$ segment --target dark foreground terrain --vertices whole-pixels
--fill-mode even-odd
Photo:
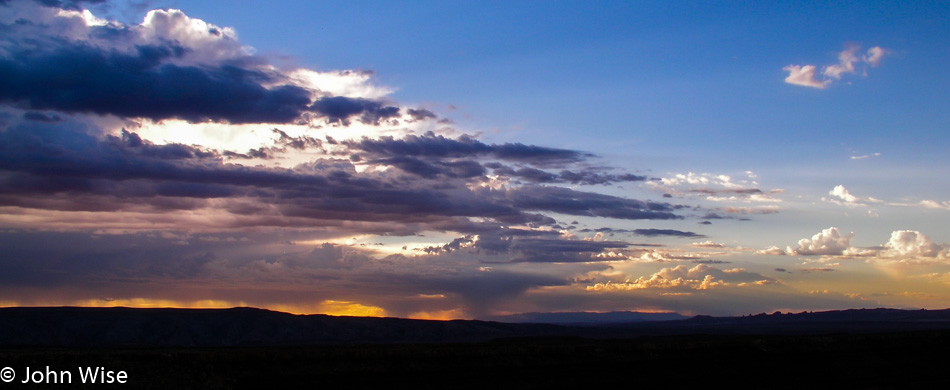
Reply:
[[[491,388],[584,388],[595,386],[630,388],[685,388],[694,386],[736,388],[840,388],[844,389],[937,388],[947,382],[945,355],[950,348],[950,325],[946,311],[864,310],[725,318],[700,317],[685,320],[583,327],[462,321],[450,322],[289,315],[249,309],[208,311],[109,309],[57,309],[0,309],[0,366],[13,368],[17,378],[1,387],[28,388],[22,382],[24,370],[73,371],[72,387],[81,387],[77,367],[99,367],[128,373],[126,385],[89,385],[85,387],[170,388],[364,388],[478,389]],[[285,342],[304,336],[296,325],[321,334],[307,342]],[[288,329],[270,328],[271,336],[264,334],[275,318]],[[222,315],[228,320],[212,321]]]

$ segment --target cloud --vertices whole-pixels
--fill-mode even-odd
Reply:
[[[850,74],[855,74],[861,71],[862,75],[867,76],[867,67],[877,67],[884,56],[891,52],[878,46],[873,47],[868,50],[866,55],[858,56],[859,45],[850,45],[838,54],[838,63],[823,67],[822,74],[826,78],[822,79],[816,79],[817,65],[787,65],[782,69],[790,73],[785,79],[785,83],[819,89],[824,89],[833,83],[841,80],[843,75]],[[861,65],[865,65],[862,69]]]
[[[742,269],[721,270],[717,268],[703,264],[699,264],[691,268],[685,265],[681,265],[671,268],[664,268],[648,277],[641,277],[633,281],[629,280],[617,283],[611,282],[598,283],[585,287],[591,291],[614,291],[651,289],[707,290],[730,285],[744,286],[749,285],[763,285],[777,283],[774,279]]]
[[[374,139],[365,137],[358,141],[350,140],[342,142],[352,151],[365,154],[370,157],[401,156],[407,156],[419,158],[463,158],[490,157],[506,161],[520,162],[540,166],[552,166],[563,165],[583,161],[592,155],[578,151],[543,147],[518,143],[492,144],[486,144],[467,135],[463,135],[454,139],[428,132],[422,136],[408,135],[401,139],[397,139],[391,136],[385,136]]]
[[[532,300],[556,299],[583,292],[586,275],[615,274],[640,262],[705,262],[697,267],[671,267],[628,283],[627,287],[675,293],[775,282],[756,273],[708,267],[728,252],[705,249],[694,252],[613,238],[610,234],[699,239],[705,235],[675,228],[687,214],[707,211],[670,202],[673,196],[736,203],[776,203],[781,190],[760,188],[752,171],[729,175],[687,173],[659,180],[606,166],[594,155],[578,150],[484,140],[441,122],[436,112],[392,101],[390,88],[374,85],[372,71],[284,69],[242,44],[234,30],[198,20],[176,10],[151,11],[140,24],[126,24],[96,18],[79,3],[60,3],[64,10],[23,1],[2,16],[5,32],[0,35],[0,223],[2,295],[39,302],[62,302],[67,298],[168,299],[179,302],[209,301],[264,305],[322,302],[333,310],[366,309],[388,315],[425,312],[478,314],[523,309]],[[665,220],[668,228],[614,229],[595,226],[605,220]],[[636,199],[636,191],[596,187],[638,181],[663,193],[662,201]],[[220,144],[193,141],[192,135],[217,132],[221,138],[248,138],[255,142]],[[743,204],[737,213],[776,213],[778,207]],[[587,226],[601,235],[585,239],[572,235]],[[722,248],[722,243],[696,242],[700,248]],[[565,228],[565,219],[583,221]]]
[[[864,62],[868,63],[871,67],[877,67],[881,61],[884,56],[890,54],[890,51],[889,51],[877,46],[871,48],[867,51],[867,55],[862,58]]]
[[[678,219],[682,218],[672,212],[681,207],[665,203],[628,199],[602,194],[578,191],[566,188],[549,186],[523,186],[525,187],[509,188],[503,193],[506,201],[516,208],[524,210],[544,210],[569,215],[580,216],[605,217],[619,219]],[[492,192],[500,197],[502,192]]]
[[[380,121],[398,117],[400,114],[400,107],[386,106],[382,102],[374,101],[362,98],[353,98],[342,96],[334,96],[332,97],[323,97],[313,102],[309,107],[310,111],[317,113],[325,117],[327,122],[339,124],[345,126],[349,126],[349,118],[359,116],[360,123],[378,125]]]
[[[840,80],[843,73],[854,73],[855,69],[854,64],[860,60],[854,55],[860,47],[852,45],[838,54],[839,63],[837,64],[826,66],[822,73],[829,77]]]
[[[950,201],[944,201],[942,202],[930,200],[924,200],[919,203],[919,205],[926,208],[937,209],[950,210]]]
[[[34,121],[45,122],[58,122],[64,120],[56,114],[49,115],[39,112],[34,111],[30,111],[23,114],[23,119]]]
[[[233,123],[293,123],[314,118],[325,118],[328,123],[347,124],[354,116],[365,124],[377,125],[386,120],[400,117],[400,108],[364,97],[332,96],[312,82],[319,77],[298,71],[284,72],[268,64],[265,59],[255,56],[252,49],[241,45],[233,30],[212,25],[190,17],[178,10],[151,10],[140,25],[129,25],[99,21],[86,11],[50,13],[48,8],[37,6],[15,15],[23,22],[9,25],[0,60],[0,102],[15,104],[35,110],[54,110],[67,113],[87,113],[153,120],[180,119],[195,123],[209,121]],[[432,117],[432,112],[415,110],[409,115],[416,120]],[[321,77],[333,81],[333,75]]]
[[[704,173],[699,174],[692,172],[684,174],[677,174],[655,180],[651,180],[646,183],[649,187],[666,195],[690,198],[699,196],[711,201],[719,202],[766,203],[778,203],[782,200],[774,196],[785,191],[780,189],[764,190],[758,188],[757,176],[750,171],[744,173],[749,179],[734,179],[731,175]]]
[[[694,238],[702,238],[706,236],[692,232],[675,230],[673,229],[654,229],[634,229],[633,234],[650,237],[663,236],[683,237]]]
[[[903,260],[908,260],[926,258],[934,259],[938,258],[943,259],[947,257],[947,246],[934,243],[931,239],[918,231],[906,230],[893,231],[888,242],[883,245],[884,249],[877,253],[877,257],[886,259]]]
[[[881,245],[867,248],[860,248],[851,246],[851,240],[856,236],[853,232],[843,236],[837,228],[831,227],[809,238],[799,240],[798,248],[789,247],[784,251],[774,246],[764,250],[757,251],[756,254],[779,255],[798,255],[805,256],[818,255],[829,258],[842,259],[864,259],[870,262],[915,264],[942,261],[948,258],[950,251],[950,246],[934,243],[930,238],[918,231],[910,230],[897,230],[892,232],[889,241]]]
[[[829,80],[818,81],[815,77],[816,66],[812,65],[788,65],[782,69],[790,74],[785,78],[785,82],[790,84],[815,88],[818,89],[824,89],[832,82]]]
[[[779,212],[780,210],[779,206],[772,206],[743,207],[726,207],[721,210],[726,211],[724,212],[731,214],[774,214]],[[714,219],[720,219],[718,218],[711,218]]]
[[[457,238],[441,246],[432,246],[421,249],[426,253],[433,254],[460,252],[497,256],[502,256],[499,262],[522,263],[577,263],[628,260],[628,257],[622,254],[623,250],[632,244],[621,241],[597,240],[578,240],[550,230],[538,230],[495,228],[488,228],[478,233]]]
[[[63,212],[98,211],[149,213],[156,215],[171,210],[192,210],[192,216],[206,215],[201,227],[229,228],[259,226],[324,226],[342,221],[384,221],[438,225],[459,217],[486,218],[504,224],[555,224],[552,218],[531,212],[625,219],[678,219],[679,206],[548,186],[511,186],[499,189],[474,185],[482,180],[482,166],[469,160],[419,160],[409,156],[395,156],[363,165],[394,165],[418,177],[407,181],[401,172],[370,169],[359,173],[351,160],[320,158],[292,169],[242,166],[225,163],[226,153],[178,144],[157,145],[129,131],[99,139],[75,122],[43,122],[27,121],[0,132],[0,183],[0,206]],[[284,147],[315,147],[317,139],[281,135],[276,142]],[[22,221],[12,226],[39,227],[27,218],[8,216],[8,220]],[[541,155],[533,155],[532,160],[544,165]],[[161,217],[170,221],[178,217],[173,213]],[[63,213],[63,221],[75,219]],[[142,228],[138,221],[128,227]]]
[[[850,156],[851,160],[861,160],[865,159],[878,157],[882,154],[877,152],[875,153],[862,155],[856,156]]]
[[[786,251],[781,249],[781,248],[774,246],[772,246],[768,248],[763,250],[759,250],[755,252],[756,254],[769,255],[787,255]]]
[[[822,201],[830,203],[852,207],[865,206],[869,203],[882,203],[881,200],[870,197],[858,197],[853,195],[842,185],[837,185],[828,194],[839,199],[827,198],[823,197]]]
[[[702,242],[695,242],[690,244],[690,246],[704,248],[723,248],[727,247],[724,244],[711,241],[704,241]]]
[[[950,210],[950,202],[943,202],[931,200],[922,200],[916,203],[886,201],[872,197],[861,197],[854,195],[846,188],[842,185],[837,185],[828,194],[833,196],[833,198],[823,197],[820,199],[824,202],[851,207],[865,207],[874,204],[885,206],[913,207],[917,208],[938,209]],[[877,213],[873,210],[869,210],[868,215],[877,216]]]
[[[798,241],[798,248],[787,247],[786,253],[790,255],[799,255],[803,256],[818,255],[842,255],[847,249],[851,248],[850,241],[855,237],[853,232],[843,236],[835,226],[821,231],[810,238],[804,238]]]

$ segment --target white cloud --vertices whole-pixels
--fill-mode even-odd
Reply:
[[[694,247],[709,248],[725,248],[725,245],[722,243],[718,243],[711,241],[704,241],[702,242],[697,242],[690,244],[690,245]]]
[[[848,190],[842,185],[838,185],[832,189],[828,194],[836,196],[848,203],[857,202],[858,198],[850,194]]]
[[[790,255],[800,255],[804,256],[813,255],[841,255],[851,247],[850,242],[854,237],[854,233],[852,232],[843,236],[836,227],[831,227],[814,235],[810,238],[804,238],[798,241],[798,248],[793,249],[790,245],[785,252]]]
[[[812,65],[788,65],[782,69],[788,71],[789,75],[785,79],[786,83],[820,89],[823,89],[832,82],[830,80],[820,81],[815,78],[816,66]]]
[[[945,258],[947,254],[946,246],[933,243],[931,239],[918,231],[904,230],[893,231],[888,242],[883,245],[885,249],[878,253],[878,257],[892,259],[941,258]]]
[[[842,185],[838,185],[828,192],[829,195],[832,195],[838,199],[822,197],[822,201],[830,203],[852,207],[865,206],[869,203],[882,203],[881,200],[871,197],[859,197],[852,194]]]
[[[868,63],[870,66],[874,67],[878,66],[882,58],[890,52],[878,46],[870,48],[867,52],[867,56],[863,57],[864,62]]]
[[[881,156],[881,153],[871,153],[873,154],[868,154],[857,156],[851,156],[851,160],[861,160]]]
[[[755,252],[756,254],[765,255],[786,255],[787,253],[783,250],[780,248],[776,246],[772,246],[768,248],[763,250],[759,250]]]
[[[634,250],[629,253],[628,259],[647,263],[686,261],[697,261],[706,259],[712,256],[720,256],[728,254],[724,252],[691,252],[675,249],[663,250],[649,249],[640,251]]]
[[[926,208],[937,209],[950,210],[950,201],[941,202],[930,200],[922,200],[919,204]]]
[[[699,173],[689,172],[685,174],[680,173],[654,181],[649,181],[645,184],[653,189],[670,195],[684,197],[701,197],[707,200],[717,202],[766,203],[778,203],[783,201],[773,196],[785,191],[780,189],[760,190],[758,181],[753,180],[758,177],[750,171],[742,172],[748,179],[735,179],[729,175],[723,174]]]
[[[822,73],[827,76],[836,79],[841,79],[841,75],[845,73],[855,73],[855,68],[854,64],[859,61],[855,54],[859,48],[858,46],[850,46],[849,48],[838,54],[839,64],[831,65],[825,67]]]
[[[148,12],[141,24],[132,28],[139,34],[139,40],[146,42],[168,41],[177,43],[183,47],[189,49],[183,56],[189,62],[212,64],[229,59],[246,57],[253,54],[253,49],[241,45],[234,30],[228,27],[219,27],[199,19],[189,17],[179,10],[175,9],[167,10],[153,10]]]
[[[783,252],[780,248],[773,246],[764,250],[759,250],[755,254],[770,255],[818,255],[823,256],[821,261],[825,266],[828,259],[865,259],[869,262],[914,264],[925,263],[931,263],[938,260],[942,261],[950,258],[950,245],[934,243],[930,238],[918,231],[910,230],[897,230],[892,232],[889,241],[879,246],[867,248],[860,248],[851,246],[851,240],[856,236],[853,232],[846,235],[841,234],[837,228],[831,227],[811,237],[799,240],[798,247],[794,249],[790,246]]]
[[[867,76],[867,66],[874,67],[879,65],[882,58],[890,52],[878,46],[873,47],[864,55],[859,58],[857,54],[860,47],[856,45],[850,45],[838,55],[838,63],[824,66],[821,73],[826,78],[822,79],[816,78],[817,65],[787,65],[782,69],[790,73],[785,79],[785,82],[790,84],[815,88],[823,89],[834,82],[841,80],[843,75],[850,74],[856,74],[860,70],[862,75]]]

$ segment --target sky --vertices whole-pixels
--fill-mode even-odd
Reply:
[[[109,1],[2,0],[0,12],[0,306],[256,307],[291,312],[440,319],[489,318],[518,313],[635,311],[719,315],[880,307],[950,308],[950,183],[947,179],[950,120],[950,3],[944,2],[596,2],[357,1],[353,2]]]

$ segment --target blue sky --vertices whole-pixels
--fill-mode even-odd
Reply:
[[[12,306],[37,304],[217,306],[244,304],[294,311],[407,316],[422,318],[468,318],[532,311],[660,310],[699,314],[742,314],[754,311],[864,307],[947,307],[950,303],[948,141],[950,5],[945,2],[882,3],[588,2],[292,2],[156,1],[147,3],[10,1],[0,6],[0,22],[11,33],[0,42],[3,125],[8,144],[0,169],[9,189],[0,198],[0,240],[14,256],[2,264],[28,283],[0,280]],[[97,286],[57,277],[86,263]],[[70,254],[38,245],[48,239],[85,248]],[[302,176],[322,185],[304,191],[295,184]],[[228,288],[237,282],[259,286],[256,293]],[[30,50],[32,39],[51,40],[48,48]],[[46,81],[73,77],[81,86]],[[66,150],[72,161],[46,150]]]

